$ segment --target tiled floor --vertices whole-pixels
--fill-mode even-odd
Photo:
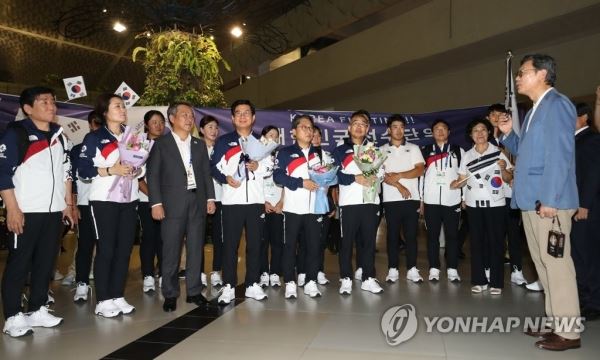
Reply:
[[[426,332],[425,316],[448,316],[473,315],[481,317],[539,315],[543,310],[543,294],[527,292],[524,288],[510,285],[507,276],[504,293],[496,298],[487,294],[475,295],[470,294],[468,259],[462,262],[459,269],[464,281],[460,284],[448,283],[444,275],[439,283],[425,282],[419,285],[405,282],[401,269],[401,280],[395,284],[382,284],[385,293],[378,295],[363,292],[355,281],[352,296],[341,296],[337,293],[338,267],[336,257],[326,251],[326,271],[332,283],[326,286],[320,286],[323,296],[317,299],[310,299],[299,291],[299,299],[289,301],[283,298],[283,289],[268,289],[269,300],[262,302],[243,300],[243,289],[239,289],[236,304],[223,308],[208,305],[199,308],[183,301],[184,291],[175,313],[163,313],[161,294],[142,294],[137,246],[132,256],[126,298],[137,308],[135,314],[114,319],[104,319],[93,316],[93,304],[72,304],[72,290],[56,282],[52,284],[56,298],[55,313],[65,318],[65,322],[56,329],[36,329],[35,335],[17,339],[0,335],[0,359],[92,359],[107,358],[146,359],[155,357],[178,360],[203,358],[224,359],[399,359],[565,359],[597,359],[600,355],[600,322],[588,323],[582,338],[583,348],[562,353],[554,353],[534,348],[535,339],[523,335],[518,328],[508,333],[477,334]],[[414,338],[397,346],[388,345],[381,330],[381,316],[391,306],[413,303],[416,309],[419,326]],[[385,242],[379,237],[376,264],[380,280],[386,273]],[[419,266],[423,276],[427,270],[425,239],[420,233]],[[68,252],[60,257],[60,268],[64,273]],[[525,271],[527,277],[532,278],[531,265],[528,261]],[[4,266],[6,252],[0,254],[0,269]],[[217,294],[213,289],[206,289],[206,296],[213,297]],[[242,257],[240,264],[241,277],[244,262]],[[71,249],[70,238],[64,246]],[[210,263],[211,254],[208,246],[207,257]]]

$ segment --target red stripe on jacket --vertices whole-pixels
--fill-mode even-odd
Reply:
[[[426,168],[427,168],[433,163],[436,161],[441,160],[449,156],[449,153],[447,152],[443,153],[434,155],[431,156],[426,159]]]
[[[44,139],[45,140],[40,140],[30,143],[24,158],[23,161],[24,162],[31,157],[36,154],[44,150],[49,147],[48,141]]]
[[[101,151],[101,154],[106,160],[110,154],[119,147],[116,141],[114,141],[112,142],[107,144]]]
[[[353,153],[349,153],[344,159],[342,163],[342,165],[344,169],[354,160],[353,158],[354,154]]]
[[[225,155],[225,161],[228,162],[230,158],[241,152],[241,147],[242,146],[238,145],[234,147],[233,147],[226,151]]]

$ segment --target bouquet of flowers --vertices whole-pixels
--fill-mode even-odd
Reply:
[[[328,187],[337,184],[337,171],[339,167],[331,164],[318,164],[309,169],[309,174],[310,180],[314,181],[320,188],[316,190],[315,205],[315,214],[325,214],[330,212],[327,196]]]
[[[368,178],[375,178],[371,182],[369,186],[363,187],[363,200],[366,202],[373,202],[378,194],[378,190],[381,180],[377,175],[384,162],[387,158],[387,155],[383,154],[372,142],[369,142],[365,145],[354,145],[354,154],[353,158],[355,163],[364,176]]]
[[[140,131],[136,131],[127,125],[123,134],[122,140],[118,142],[121,164],[132,166],[134,169],[133,174],[139,174],[148,157],[153,144],[153,140],[147,138],[147,134]],[[129,176],[121,176],[117,175],[112,185],[109,190],[107,200],[118,202],[129,202],[131,199],[131,189],[134,178]]]
[[[278,143],[270,139],[265,138],[264,136],[258,139],[251,135],[246,138],[240,138],[239,142],[242,152],[236,171],[233,176],[234,180],[242,181],[248,177],[248,171],[245,165],[251,161],[260,161],[269,156],[279,145]]]

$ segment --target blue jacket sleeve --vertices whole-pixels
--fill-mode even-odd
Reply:
[[[299,188],[303,188],[303,179],[289,176],[286,172],[286,168],[289,163],[289,153],[286,151],[279,151],[277,155],[277,159],[275,168],[273,174],[273,180],[276,184],[287,188],[293,191]]]
[[[334,158],[334,164],[339,167],[338,168],[337,175],[339,184],[347,186],[352,184],[355,180],[355,176],[353,175],[346,174],[342,172],[342,164],[344,153],[340,148],[341,147],[339,147],[335,149],[333,154]]]
[[[98,170],[95,166],[93,160],[96,155],[98,147],[98,141],[97,136],[93,133],[88,133],[85,137],[83,141],[81,150],[78,155],[79,157],[77,171],[78,175],[83,179],[88,180],[98,176]]]
[[[226,176],[219,170],[217,166],[222,160],[227,150],[227,143],[222,138],[218,138],[213,151],[212,156],[210,160],[210,168],[212,177],[219,182],[224,184],[227,183]]]
[[[542,204],[551,207],[558,207],[558,201],[563,194],[568,176],[575,173],[572,169],[575,165],[574,161],[575,143],[574,132],[575,134],[576,113],[573,105],[567,100],[561,98],[557,101],[553,102],[552,108],[547,111],[547,115],[544,119],[543,136],[546,141],[547,146],[544,147],[544,172],[541,180],[540,189],[543,189],[540,200]]]
[[[507,136],[501,136],[500,141],[510,153],[514,156],[518,156],[518,146],[520,138],[519,137],[515,132],[516,131],[511,131],[511,133]]]
[[[14,185],[12,179],[15,170],[18,164],[18,137],[16,132],[9,128],[0,140],[0,190],[14,189]]]
[[[77,194],[77,182],[78,176],[77,169],[79,161],[79,156],[81,151],[82,145],[83,144],[80,144],[76,145],[70,150],[69,155],[70,160],[71,164],[72,174],[72,192],[73,194]]]

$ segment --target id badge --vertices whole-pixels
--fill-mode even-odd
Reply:
[[[437,186],[446,186],[447,184],[446,178],[445,176],[445,172],[437,171],[436,174],[435,178],[435,182]]]
[[[552,256],[556,258],[563,258],[564,250],[565,238],[565,234],[559,231],[551,230],[548,234],[548,242],[547,253]]]
[[[187,190],[189,190],[196,189],[196,185],[194,173],[192,166],[190,164],[187,169]]]

